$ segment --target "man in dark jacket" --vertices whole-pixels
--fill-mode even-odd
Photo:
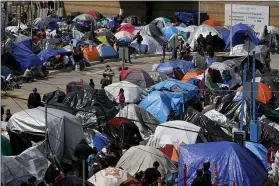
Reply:
[[[201,46],[205,47],[206,45],[206,41],[202,34],[201,33],[197,40],[198,45]]]
[[[2,105],[1,108],[1,121],[3,121],[4,109]]]
[[[159,162],[155,161],[152,168],[149,168],[145,170],[144,175],[142,178],[142,179],[144,182],[144,184],[149,186],[150,185],[155,185],[156,181],[157,183],[158,177],[161,177],[161,173],[158,171],[158,167],[160,166]]]
[[[203,178],[205,179],[206,183],[208,186],[212,186],[211,179],[211,173],[209,169],[210,169],[210,162],[207,162],[203,164]]]
[[[137,32],[136,36],[133,38],[136,39],[138,45],[139,53],[140,55],[141,53],[141,44],[143,40],[142,35],[141,37],[140,32]]]
[[[196,172],[196,177],[193,181],[191,185],[192,186],[206,186],[206,184],[205,179],[201,176],[203,176],[203,171],[200,169],[199,168]]]
[[[40,106],[42,106],[41,99],[41,97],[39,93],[37,93],[37,88],[33,88],[32,91],[33,89],[33,93],[30,94],[28,98],[28,104],[27,102],[28,109],[36,108]]]
[[[211,48],[213,47],[213,38],[211,34],[211,32],[209,32],[208,36],[207,34],[205,41],[206,39],[206,45],[208,46],[206,46],[208,53],[210,49]]]

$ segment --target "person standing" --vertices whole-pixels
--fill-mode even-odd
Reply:
[[[4,109],[2,105],[1,108],[1,121],[3,121]]]
[[[162,61],[161,59],[160,63],[164,63],[166,52],[167,47],[167,43],[164,43],[162,47],[163,54]]]
[[[244,36],[244,43],[248,42],[249,41],[250,41],[248,33],[248,31],[246,29]]]
[[[149,168],[145,170],[144,175],[142,178],[142,183],[144,183],[146,185],[155,185],[156,181],[157,183],[158,177],[161,177],[161,173],[158,171],[158,167],[160,166],[159,162],[155,161],[152,168]]]
[[[109,65],[106,65],[106,68],[103,74],[104,74],[108,77],[109,81],[109,84],[112,84],[113,80],[113,76],[116,74],[114,72]]]
[[[33,93],[30,93],[30,94],[28,98],[28,104],[27,102],[28,109],[36,108],[40,106],[42,106],[41,99],[41,97],[39,93],[37,93],[37,88],[34,88],[32,89]]]
[[[183,55],[185,54],[184,46],[184,42],[182,38],[180,38],[179,41],[180,45],[179,43],[179,51],[180,55],[179,58],[180,60],[183,59]]]
[[[9,108],[8,110],[7,108],[6,113],[5,123],[6,122],[8,122],[11,117],[12,117],[12,115]]]
[[[205,41],[206,39],[206,44],[207,46],[206,47],[208,52],[211,46],[212,48],[213,44],[213,38],[211,32],[209,32],[208,36],[207,34]]]
[[[200,169],[199,168],[196,172],[196,176],[191,185],[192,186],[205,186],[206,184],[204,178],[202,177],[203,175],[203,171]]]
[[[272,166],[273,170],[273,180],[276,186],[278,186],[279,184],[279,178],[278,180],[279,174],[279,151],[278,149],[274,157],[274,159],[273,168]]]
[[[90,81],[89,86],[90,86],[94,89],[95,88],[95,84],[93,80],[94,79],[90,79]]]
[[[135,37],[136,40],[138,45],[139,53],[141,56],[141,44],[143,40],[142,35],[141,37],[140,32],[137,32],[136,36]]]
[[[123,109],[125,104],[125,101],[124,90],[125,89],[121,88],[118,95],[118,101],[120,109]]]
[[[209,186],[212,186],[211,179],[211,173],[209,169],[210,169],[210,162],[207,162],[203,164],[203,178],[205,179],[205,183]]]
[[[103,88],[107,86],[108,84],[109,86],[109,81],[106,75],[107,74],[103,74],[103,77],[100,82],[101,86],[101,88]]]

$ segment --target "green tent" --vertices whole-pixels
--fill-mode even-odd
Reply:
[[[12,150],[10,140],[8,138],[1,134],[1,155],[4,156],[12,156]]]

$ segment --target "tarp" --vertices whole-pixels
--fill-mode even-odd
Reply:
[[[202,21],[207,19],[208,17],[207,13],[197,12],[175,12],[174,14],[175,16],[179,21],[184,23],[188,25],[196,25],[200,24],[198,22],[198,16],[200,16],[200,20]]]
[[[1,183],[5,185],[6,186],[16,186],[20,185],[23,181],[26,182],[33,176],[37,178],[37,180],[43,180],[44,178],[45,173],[50,163],[45,157],[39,149],[37,145],[28,149],[17,156],[2,156],[1,159]]]
[[[143,39],[142,43],[140,44],[147,47],[147,53],[160,53],[161,55],[162,51],[162,47],[153,37],[146,35],[142,35]],[[134,40],[131,44],[132,47],[138,50],[139,50],[138,45],[136,40]]]
[[[119,111],[119,113],[115,116],[117,117],[121,117],[126,118],[130,120],[134,123],[136,124],[139,129],[141,135],[143,139],[145,139],[149,137],[150,135],[154,133],[156,126],[160,124],[160,122],[150,113],[144,109],[135,104],[129,104]]]
[[[151,89],[156,90],[168,89],[169,91],[178,92],[182,92],[186,95],[187,101],[192,100],[190,99],[195,99],[197,96],[199,91],[197,86],[187,83],[174,79],[170,78],[170,79],[163,81],[152,86]]]
[[[114,83],[107,86],[104,89],[111,94],[112,94],[117,101],[118,103],[118,95],[121,88],[124,90],[125,102],[126,103],[138,103],[141,99],[141,98],[143,91],[140,87],[134,84],[127,81],[119,81],[121,82]]]
[[[160,165],[158,169],[159,172],[161,173],[162,177],[167,174],[176,172],[177,170],[176,166],[159,150],[151,147],[140,145],[139,146],[135,146],[130,148],[130,149],[125,152],[118,162],[116,167],[121,167],[129,173],[129,174],[134,175],[138,172],[140,171],[144,171],[148,168],[152,167],[153,163],[156,161],[158,161]]]
[[[150,77],[153,79],[154,83],[159,83],[160,82],[168,79],[168,76],[167,75],[160,72],[154,71],[150,71],[152,72],[149,72]]]
[[[257,156],[261,161],[264,167],[267,169],[271,166],[270,165],[267,161],[267,150],[262,144],[258,143],[251,142],[245,141],[244,147],[245,146],[247,148]]]
[[[185,96],[183,93],[178,92],[158,91],[152,91],[149,95],[144,98],[139,105],[141,107],[152,114],[154,117],[162,123],[167,121],[169,115],[172,110],[174,111],[177,116],[181,111],[182,104],[184,104]]]
[[[100,45],[97,46],[98,53],[99,51],[99,56],[104,59],[113,58],[118,58],[118,54],[113,47],[107,44],[102,44]]]
[[[205,24],[210,26],[213,27],[218,26],[222,26],[220,22],[217,21],[212,19],[209,19],[205,21],[201,24],[204,25]]]
[[[233,47],[239,44],[243,44],[244,42],[244,35],[246,31],[248,31],[248,35],[251,42],[252,42],[256,45],[260,44],[259,43],[259,39],[254,34],[254,32],[251,28],[244,24],[237,24],[232,27],[232,45]],[[228,49],[230,48],[230,35],[226,41],[225,40],[226,46],[225,48]]]
[[[200,131],[200,127],[188,122],[177,120],[173,120],[175,121],[169,121],[165,123],[160,124],[156,129],[153,137],[148,140],[147,146],[150,146],[155,148],[159,148],[164,146],[168,144],[174,145],[174,146],[177,150],[178,148],[181,143],[186,144],[195,144],[198,136],[198,134]],[[170,128],[173,127],[175,128]]]
[[[161,63],[157,66],[155,71],[156,71],[166,74],[174,73],[173,72],[175,68],[179,68],[184,74],[188,72],[193,66],[191,61],[177,60],[175,61],[173,61]]]
[[[167,41],[168,40],[170,39],[172,35],[177,34],[178,35],[182,35],[180,31],[175,27],[171,26],[168,26],[162,29],[163,34]]]
[[[132,34],[128,32],[124,31],[119,31],[121,32],[117,32],[114,36],[120,41],[124,41],[131,42],[133,38]]]
[[[1,156],[11,156],[12,154],[12,149],[10,141],[8,138],[1,134]]]
[[[153,24],[149,24],[145,26],[140,32],[141,35],[147,35],[153,37],[159,44],[163,46],[166,42],[166,41],[161,30],[155,25]]]
[[[165,17],[159,17],[155,19],[151,22],[151,24],[155,24],[158,28],[162,29],[167,26],[171,26],[171,23],[169,19]]]
[[[279,145],[279,124],[265,117],[259,119],[259,124],[261,124],[263,128],[262,127],[261,143],[267,148],[271,147],[271,146],[275,147]]]
[[[86,140],[91,148],[96,147],[99,152],[103,151],[101,150],[111,141],[108,138],[96,130],[92,129],[84,129],[84,133],[85,133]]]
[[[192,184],[193,179],[196,175],[196,170],[200,168],[204,162],[210,162],[211,165],[210,170],[213,174],[215,164],[217,165],[218,173],[217,177],[219,185],[231,185],[234,180],[236,185],[257,186],[261,186],[266,181],[267,177],[267,173],[264,167],[261,162],[251,151],[239,144],[230,142],[213,142],[209,143],[202,143],[191,145],[185,145],[180,148],[179,157],[179,164],[178,168],[179,170],[178,180],[182,180],[184,176],[183,173],[185,163],[187,166],[187,184]],[[211,182],[214,183],[214,176],[211,176]],[[178,186],[182,186],[184,182],[179,182]]]
[[[133,69],[132,71],[127,74],[124,80],[132,83],[137,85],[143,89],[148,88],[153,85],[154,85],[154,81],[153,80],[148,73],[143,70],[137,69]]]
[[[84,139],[83,129],[80,120],[75,116],[63,111],[55,109],[49,108],[47,116],[47,125],[49,133],[49,141],[52,151],[57,155],[58,159],[63,161],[68,162],[72,160],[76,160],[76,157],[74,155],[74,149],[81,139]],[[45,110],[42,106],[34,109],[30,109],[13,114],[13,115],[8,122],[7,128],[12,131],[24,133],[31,133],[41,135],[46,132],[45,117]],[[16,146],[12,148],[17,148]],[[74,136],[72,135],[74,132]]]
[[[44,62],[48,60],[52,57],[54,57],[58,55],[64,55],[68,53],[69,53],[69,52],[62,48],[58,50],[53,49],[49,48],[47,49],[42,51],[38,54],[37,55],[40,60]]]
[[[59,26],[55,21],[48,17],[46,18],[41,20],[38,24],[38,30],[39,30],[43,29],[41,28],[54,30],[60,27]]]

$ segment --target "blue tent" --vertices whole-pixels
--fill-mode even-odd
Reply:
[[[232,45],[233,47],[239,44],[244,44],[244,35],[246,31],[248,31],[248,35],[251,42],[252,42],[256,45],[260,44],[259,43],[259,39],[253,33],[253,32],[247,25],[243,24],[237,24],[232,27]],[[230,48],[230,36],[226,39],[228,40],[224,40],[226,44],[225,50]]]
[[[54,30],[58,28],[59,28],[59,26],[56,21],[52,20],[53,19],[46,17],[48,18],[43,19],[38,25],[38,29],[41,30],[42,28]]]
[[[267,161],[266,158],[267,154],[267,150],[263,145],[259,143],[255,143],[246,141],[245,143],[245,147],[249,149],[252,152],[259,158],[266,169],[267,169],[271,166],[270,165]]]
[[[97,49],[99,53],[99,56],[104,59],[113,58],[118,58],[118,52],[116,51],[115,50],[113,47],[107,44],[102,44],[98,46]]]
[[[57,55],[64,55],[70,52],[62,48],[58,50],[53,49],[49,48],[47,49],[42,51],[38,54],[37,55],[40,60],[44,62],[48,60],[48,59]]]
[[[179,60],[175,60],[177,61],[173,61],[162,63],[161,63],[156,67],[156,71],[166,74],[170,74],[174,69],[178,67],[178,68],[182,69],[181,70],[184,74],[188,72],[193,66],[193,65],[191,61]]]
[[[193,179],[196,175],[196,170],[202,168],[202,164],[206,162],[210,162],[211,166],[210,171],[214,174],[214,165],[217,164],[218,175],[219,185],[226,186],[231,186],[234,180],[237,186],[261,186],[265,181],[268,177],[267,173],[264,167],[261,162],[251,151],[239,144],[231,142],[212,142],[210,143],[202,143],[191,145],[185,145],[180,148],[179,155],[179,162],[178,169],[179,171],[178,180],[182,180],[183,176],[183,168],[186,163],[187,169],[187,183],[188,185],[192,183]],[[177,185],[182,186],[184,182],[181,182]],[[212,184],[214,180],[214,176],[212,176]]]
[[[88,41],[84,41],[76,39],[72,39],[73,45],[73,47],[77,47],[85,44],[89,44],[89,42]]]
[[[4,66],[1,66],[1,76],[4,76],[6,79],[7,77],[11,72],[11,71],[8,67]]]
[[[172,26],[166,26],[168,27],[164,27],[162,30],[162,32],[164,36],[167,40],[169,40],[173,34],[183,35],[182,34],[177,28],[176,28]]]
[[[37,56],[37,55],[32,52],[31,47],[31,38],[30,40],[26,40],[12,44],[11,48],[10,53],[14,58],[16,61],[20,63],[22,69],[24,70],[28,68],[28,67],[32,67],[36,65],[39,66],[43,63]]]
[[[100,133],[96,133],[91,143],[89,143],[89,146],[93,148],[94,147],[96,147],[99,152],[111,141],[106,137]]]
[[[171,110],[174,110],[176,115],[180,114],[181,108],[182,104],[183,105],[185,99],[185,95],[181,92],[177,92],[159,91],[152,91],[148,96],[143,99],[139,105],[139,106],[143,108],[147,111],[151,113],[154,117],[162,123],[166,122]]]
[[[171,78],[169,79],[156,84],[151,87],[154,90],[167,89],[174,92],[183,92],[186,96],[188,101],[189,100],[194,99],[197,97],[198,93],[198,87],[194,85],[187,83],[174,79]]]
[[[207,56],[205,57],[207,64],[208,68],[212,63],[216,62],[216,59],[215,58],[211,58]]]

